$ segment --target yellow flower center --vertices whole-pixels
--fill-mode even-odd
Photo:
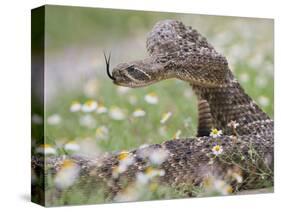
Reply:
[[[217,135],[219,131],[216,129],[212,129],[212,134],[213,134]]]
[[[152,173],[153,172],[153,168],[152,167],[148,167],[145,169],[145,173],[148,174]]]
[[[69,168],[74,166],[76,164],[71,160],[67,159],[63,161],[62,168]]]
[[[158,95],[156,93],[152,92],[148,94],[149,96],[156,97]]]
[[[129,156],[129,152],[125,151],[122,151],[118,156],[119,161],[120,160],[124,160]]]
[[[214,150],[218,152],[221,148],[220,146],[216,145],[214,148]]]
[[[90,100],[85,103],[87,106],[90,106],[94,103],[92,102],[94,101]]]

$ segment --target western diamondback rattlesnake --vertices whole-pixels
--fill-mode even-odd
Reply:
[[[211,151],[212,138],[210,136],[210,132],[211,128],[221,129],[224,135],[219,139],[226,155],[234,151],[240,151],[247,157],[249,148],[251,144],[263,158],[273,158],[273,122],[245,92],[233,75],[229,68],[226,58],[217,52],[212,45],[208,43],[206,39],[195,30],[178,21],[170,20],[165,20],[157,23],[148,35],[146,44],[149,55],[146,59],[120,64],[115,67],[111,75],[109,71],[109,61],[107,61],[107,73],[114,83],[118,85],[130,87],[140,87],[145,86],[170,78],[176,78],[185,81],[191,85],[198,99],[198,112],[199,116],[197,138],[193,138],[168,141],[155,147],[169,151],[169,159],[160,166],[165,170],[165,175],[163,181],[173,184],[173,183],[200,182],[204,174],[200,170],[203,166],[205,171],[216,167],[216,170],[228,168],[221,164],[211,165],[207,168],[207,163],[210,159],[207,153]],[[231,123],[237,125],[231,127]]]
[[[199,121],[197,137],[167,141],[161,144],[156,144],[141,148],[125,153],[126,158],[128,155],[134,159],[125,169],[116,175],[114,171],[121,163],[123,153],[110,154],[101,159],[93,161],[82,158],[73,158],[82,168],[82,174],[84,178],[91,178],[106,184],[112,197],[136,179],[136,174],[146,172],[151,166],[147,158],[152,151],[161,151],[167,154],[166,160],[159,164],[158,169],[164,171],[159,177],[159,182],[172,186],[200,185],[206,176],[213,175],[218,176],[223,179],[228,175],[228,170],[238,167],[244,180],[236,190],[252,189],[264,187],[256,182],[266,180],[273,186],[273,142],[274,138],[273,127],[273,122],[245,92],[233,75],[228,66],[227,60],[210,45],[205,38],[195,30],[178,21],[166,20],[157,23],[148,35],[147,42],[147,48],[149,55],[146,59],[120,64],[113,69],[112,76],[109,71],[109,63],[107,59],[107,71],[109,76],[115,84],[130,87],[137,87],[146,86],[170,78],[175,78],[185,81],[191,85],[198,99]],[[216,139],[210,136],[211,127],[223,130],[223,135]],[[215,157],[212,151],[213,145],[218,145],[224,150],[219,157]],[[48,163],[58,169],[61,158],[48,159]],[[39,167],[37,161],[33,159],[33,168]]]

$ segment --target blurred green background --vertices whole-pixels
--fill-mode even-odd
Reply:
[[[91,156],[96,156],[108,151],[126,150],[138,147],[143,144],[158,143],[177,137],[183,138],[195,135],[197,123],[197,105],[195,97],[187,83],[175,80],[167,80],[148,87],[135,89],[125,89],[112,84],[111,80],[106,77],[103,52],[111,52],[112,58],[111,66],[113,67],[119,63],[146,57],[145,43],[147,34],[157,21],[165,19],[175,19],[180,20],[186,25],[191,26],[196,29],[206,37],[212,45],[228,59],[230,67],[249,95],[273,118],[274,97],[273,46],[273,20],[267,19],[230,17],[151,12],[56,6],[46,6],[46,16],[45,28],[46,32],[45,51],[45,66],[46,106],[45,110],[46,142],[56,150],[56,154],[65,154],[65,144],[76,143],[80,149],[75,153]],[[40,126],[40,115],[33,113],[33,127]],[[162,120],[168,117],[167,121]],[[35,135],[34,140],[38,139]]]

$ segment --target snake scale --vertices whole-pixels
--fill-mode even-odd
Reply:
[[[274,122],[245,92],[230,70],[226,58],[215,50],[213,46],[201,35],[195,30],[190,27],[186,27],[182,22],[173,20],[165,20],[157,23],[148,35],[146,44],[149,56],[145,59],[119,64],[113,69],[111,74],[109,70],[109,60],[106,60],[108,75],[115,84],[132,88],[146,86],[170,78],[175,78],[187,82],[192,88],[198,98],[198,128],[196,137],[166,141],[161,144],[154,144],[130,151],[128,154],[132,156],[134,162],[128,166],[126,170],[114,177],[113,169],[120,164],[120,153],[112,153],[94,161],[81,158],[73,159],[82,167],[83,175],[91,177],[98,181],[104,182],[109,189],[111,195],[114,196],[124,188],[123,181],[130,182],[134,181],[138,172],[145,172],[149,165],[146,158],[142,154],[143,150],[148,152],[152,150],[163,151],[167,152],[167,157],[163,163],[159,164],[158,168],[165,171],[158,179],[161,184],[177,187],[188,185],[200,185],[206,176],[211,174],[223,178],[228,174],[227,170],[232,169],[238,166],[244,180],[237,190],[254,189],[264,187],[264,185],[258,185],[258,181],[265,178],[273,185],[273,160]],[[213,157],[212,148],[215,144],[219,144],[223,150],[222,154],[218,157]],[[223,135],[215,139],[209,135],[212,128],[222,129]],[[268,175],[262,175],[260,171],[264,167],[270,170]],[[54,164],[60,164],[60,159],[49,159]],[[230,123],[236,123],[235,127],[231,127]],[[257,156],[253,160],[253,151]]]

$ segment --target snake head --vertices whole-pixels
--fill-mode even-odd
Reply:
[[[129,87],[141,87],[149,85],[170,77],[166,74],[162,74],[163,66],[160,64],[156,64],[153,62],[153,58],[149,58],[143,60],[135,61],[128,63],[122,63],[118,65],[113,69],[112,74],[113,82],[118,85]]]
[[[147,59],[126,63],[120,64],[113,69],[112,75],[108,74],[115,84],[130,87],[139,87],[146,86],[164,79],[175,78],[188,82],[191,84],[207,87],[217,87],[224,86],[231,81],[233,77],[228,65],[226,58],[217,52],[212,45],[208,43],[206,39],[195,30],[190,27],[186,27],[182,22],[171,20],[165,20],[157,23],[148,35],[146,45],[149,56]],[[107,68],[108,72],[109,74],[109,68]]]

